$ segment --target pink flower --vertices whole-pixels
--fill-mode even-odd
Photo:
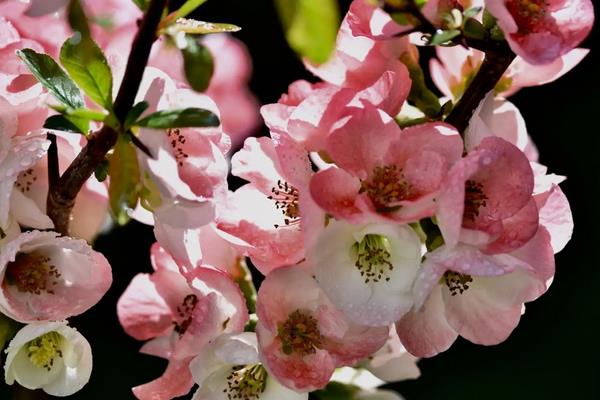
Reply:
[[[478,70],[483,60],[484,54],[478,50],[465,48],[460,46],[452,47],[436,47],[437,59],[433,58],[430,62],[430,70],[432,78],[437,87],[446,97],[456,100],[461,97],[467,86]],[[504,97],[508,97],[520,90],[521,88],[542,85],[553,82],[578,65],[589,52],[587,49],[575,48],[558,57],[551,62],[543,65],[537,65],[529,63],[523,58],[518,56],[505,73],[503,77],[496,87],[496,92]]]
[[[187,268],[190,272],[185,276],[180,273],[181,269],[164,249],[155,244],[152,248],[152,264],[155,270],[152,274],[137,274],[121,297],[117,305],[117,312],[121,323],[126,332],[138,340],[154,339],[145,344],[141,351],[145,353],[169,359],[169,365],[163,376],[154,381],[134,388],[134,393],[138,399],[167,399],[188,393],[193,384],[188,368],[190,359],[201,351],[204,346],[222,333],[242,331],[248,318],[248,314],[244,297],[237,286],[226,273],[210,268],[203,267]]]
[[[302,224],[301,197],[307,194],[308,181],[312,173],[307,153],[298,145],[282,135],[278,141],[267,138],[247,138],[244,147],[232,157],[232,173],[251,182],[241,187],[228,198],[227,207],[217,218],[218,228],[237,239],[237,246],[248,254],[254,263],[265,275],[275,268],[298,263],[304,258],[304,247],[302,243]]]
[[[451,248],[462,240],[477,240],[481,248],[490,254],[507,252],[512,249],[517,249],[531,239],[538,229],[538,211],[532,196],[534,185],[534,175],[528,160],[518,148],[502,139],[495,137],[487,137],[464,158],[453,167],[437,202],[438,209],[437,220],[447,246]],[[476,231],[475,237],[468,231]]]
[[[300,80],[290,85],[288,94],[282,96],[278,103],[265,106],[260,110],[267,125],[273,131],[286,133],[310,151],[322,151],[332,126],[354,108],[363,108],[365,103],[369,103],[393,116],[398,114],[409,93],[412,84],[406,66],[399,61],[400,54],[413,51],[406,38],[388,43],[378,42],[369,38],[353,35],[349,25],[351,13],[344,21],[338,35],[335,53],[327,63],[317,67],[307,63],[306,67],[325,82],[313,84]]]
[[[433,214],[435,209],[434,199],[445,180],[448,170],[462,156],[462,140],[453,127],[440,123],[424,124],[401,130],[393,119],[380,110],[367,106],[339,122],[327,140],[326,151],[337,166],[318,172],[311,181],[310,188],[312,196],[316,203],[335,218],[359,222],[373,218],[382,220],[389,219],[401,222],[412,222]]]
[[[589,0],[489,0],[485,1],[488,10],[498,19],[498,24],[503,31],[509,44],[515,53],[522,57],[531,64],[549,64],[578,46],[588,35],[592,28],[594,20],[593,3]]]
[[[14,115],[0,115],[0,232],[0,238],[8,231],[9,226],[18,222],[31,227],[46,229],[53,227],[52,221],[41,212],[35,212],[37,207],[30,207],[32,202],[23,202],[21,192],[14,189],[20,175],[24,173],[43,157],[49,146],[45,133],[38,131],[28,135],[11,137],[16,129],[16,119]]]
[[[517,250],[499,255],[488,255],[467,244],[461,244],[452,249],[445,245],[426,255],[419,279],[415,284],[415,296],[425,302],[421,307],[418,302],[416,308],[397,322],[396,327],[402,343],[412,355],[430,357],[448,349],[458,335],[474,343],[486,345],[498,344],[506,339],[517,325],[524,310],[524,303],[535,300],[547,290],[549,281],[554,273],[554,259],[548,232],[541,226],[535,236]]]
[[[19,223],[24,226],[42,229],[54,227],[51,222],[41,223],[48,220],[46,216],[46,201],[48,190],[48,182],[47,157],[43,156],[37,163],[19,174],[11,199],[11,212]],[[76,199],[72,215],[70,233],[72,237],[85,239],[90,243],[99,232],[107,218],[108,195],[106,186],[98,181],[92,176],[85,184]],[[55,131],[44,130],[36,132],[39,136],[48,133],[54,133],[57,137],[58,158],[61,174],[65,170],[82,148],[82,137],[67,133]]]
[[[348,322],[339,311],[335,309],[314,280],[302,267],[295,266],[277,269],[267,276],[260,288],[258,297],[257,312],[259,320],[256,328],[262,360],[267,370],[285,386],[297,391],[305,392],[325,387],[336,367],[344,365],[351,365],[376,351],[386,342],[389,327],[368,328]]]
[[[201,258],[197,248],[197,230],[214,219],[215,202],[224,198],[227,191],[226,179],[228,170],[227,162],[224,155],[229,149],[229,138],[218,128],[196,128],[175,129],[159,132],[152,129],[140,129],[139,139],[147,146],[153,158],[138,150],[138,157],[143,182],[148,190],[149,194],[145,207],[152,210],[157,239],[177,260],[195,266]],[[151,104],[147,114],[154,111],[174,108],[195,107],[207,109],[219,115],[215,105],[208,97],[184,88],[177,88],[170,78],[159,70],[148,68],[140,93]]]
[[[59,237],[57,233],[32,231],[22,234],[16,239],[4,245],[0,256],[0,276],[2,280],[2,289],[0,293],[0,310],[11,318],[22,322],[62,320],[74,315],[78,315],[86,311],[100,300],[112,283],[111,269],[107,261],[101,254],[96,252],[83,240],[77,240],[67,237]]]

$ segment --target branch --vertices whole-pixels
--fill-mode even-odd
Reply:
[[[445,121],[456,128],[463,135],[475,111],[488,93],[494,89],[516,56],[506,45],[508,51],[502,52],[487,52],[481,67],[461,98],[454,107]]]
[[[77,195],[85,183],[103,161],[106,155],[115,144],[120,133],[104,124],[100,130],[91,134],[86,145],[60,178],[57,185],[48,192],[47,205],[47,213],[54,223],[56,231],[64,235],[68,235],[72,209]],[[156,32],[168,0],[152,0],[144,17],[132,45],[131,51],[128,58],[125,74],[114,104],[114,113],[119,121],[123,122],[134,103],[150,53],[151,48],[157,37]]]

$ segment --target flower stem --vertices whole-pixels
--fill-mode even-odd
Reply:
[[[86,145],[69,166],[54,186],[49,189],[47,201],[47,213],[55,225],[55,230],[64,235],[69,235],[71,214],[77,195],[85,183],[104,160],[106,155],[116,143],[119,132],[105,124],[100,130],[91,134]],[[123,122],[134,103],[150,53],[151,48],[157,37],[157,28],[160,22],[168,0],[152,0],[136,34],[128,60],[123,80],[114,103],[114,113],[119,121]]]

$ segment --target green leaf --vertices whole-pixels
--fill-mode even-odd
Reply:
[[[84,133],[79,127],[68,119],[63,115],[53,115],[46,119],[45,124],[44,122],[43,128],[61,131],[75,133]]]
[[[0,350],[4,349],[6,345],[15,335],[23,325],[7,317],[0,313]]]
[[[188,82],[193,89],[199,92],[205,91],[208,87],[214,71],[214,63],[212,55],[208,49],[193,38],[189,36],[186,37],[187,45],[182,51],[184,62],[184,71]]]
[[[184,32],[188,34],[202,34],[225,33],[237,32],[241,30],[240,27],[232,24],[222,23],[214,23],[183,18],[179,18],[175,23],[169,26],[167,30],[170,35],[175,35],[179,32]]]
[[[145,101],[141,101],[133,106],[127,115],[124,124],[124,130],[127,131],[134,125],[136,120],[146,111],[149,106],[149,103]]]
[[[38,53],[31,49],[17,50],[17,54],[25,63],[28,68],[38,81],[52,93],[59,101],[67,106],[74,108],[79,108],[84,106],[83,98],[79,89],[71,79],[49,55]]]
[[[480,22],[473,18],[470,18],[465,21],[463,31],[465,36],[476,39],[485,39],[487,35],[487,32],[484,26]]]
[[[484,8],[480,7],[471,7],[464,11],[463,15],[465,19],[476,17],[482,10]]]
[[[144,12],[146,11],[149,5],[150,1],[148,0],[133,0],[133,1],[140,10]]]
[[[80,108],[74,109],[69,107],[50,105],[50,109],[51,108],[67,116],[72,117],[83,119],[90,121],[94,121],[103,122],[108,115],[106,111],[100,110],[94,110],[86,108]]]
[[[340,21],[338,5],[336,0],[275,0],[276,5],[285,31],[287,40],[291,48],[301,56],[308,58],[312,63],[321,64],[328,60],[335,46]]]
[[[210,111],[204,109],[194,108],[187,108],[183,109],[160,111],[153,113],[134,124],[141,127],[161,129],[192,127],[217,127],[220,123],[218,117]]]
[[[439,32],[433,35],[428,44],[432,46],[439,45],[447,43],[456,37],[458,37],[461,33],[461,31],[456,29],[451,29],[453,30],[448,30]]]
[[[91,38],[74,35],[64,43],[61,49],[60,56],[61,63],[68,70],[69,74],[93,101],[102,106],[108,110],[112,110],[112,88],[113,80],[111,71],[106,59],[102,51]]]
[[[126,224],[129,220],[128,211],[136,206],[139,196],[139,169],[135,147],[126,140],[123,136],[120,135],[109,161],[108,173],[110,177],[109,196],[109,202],[111,213],[115,221],[120,225]]]
[[[194,11],[194,10],[207,1],[208,0],[187,0],[173,15],[173,19],[176,20],[185,17]]]
[[[67,14],[69,23],[72,29],[75,33],[79,32],[80,35],[86,37],[90,37],[91,33],[87,17],[83,9],[79,0],[71,0],[68,7]]]

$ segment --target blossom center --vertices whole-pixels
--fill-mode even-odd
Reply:
[[[190,156],[184,151],[183,146],[186,142],[186,138],[183,135],[179,129],[169,129],[167,132],[168,139],[173,150],[174,156],[178,165],[181,167],[183,166],[183,162]]]
[[[317,348],[321,348],[323,339],[319,330],[317,320],[309,314],[303,313],[299,309],[290,314],[286,322],[278,324],[278,336],[281,340],[283,353],[287,355],[296,354],[302,356],[310,355],[315,353]]]
[[[474,221],[479,215],[481,207],[486,207],[488,198],[485,194],[483,190],[483,185],[472,180],[468,180],[465,185],[465,193],[464,216],[466,220]]]
[[[7,264],[6,272],[7,282],[15,286],[18,291],[39,295],[43,292],[51,294],[55,294],[54,289],[61,275],[56,266],[52,265],[49,257],[33,253],[18,253],[14,261]]]
[[[360,242],[356,242],[353,246],[353,250],[356,258],[355,264],[366,283],[372,282],[377,283],[383,279],[390,281],[389,273],[393,271],[394,267],[391,261],[391,245],[388,238],[382,235],[374,234],[367,234]]]
[[[32,185],[37,181],[37,177],[34,173],[34,169],[30,168],[20,173],[18,178],[15,183],[15,187],[23,193],[25,194],[30,192]]]
[[[360,191],[366,193],[371,200],[378,211],[389,211],[389,208],[395,206],[395,203],[407,199],[410,194],[410,187],[404,178],[401,168],[395,165],[389,166],[379,166],[375,167],[370,177],[362,182]]]
[[[62,350],[61,351],[64,338],[61,334],[54,332],[49,332],[30,341],[25,346],[27,351],[27,355],[32,364],[39,368],[44,368],[50,371],[54,364],[55,357],[63,357]]]
[[[287,227],[298,222],[300,217],[299,202],[299,191],[292,185],[287,182],[278,179],[276,186],[271,189],[272,194],[268,196],[269,199],[275,201],[276,208],[281,211],[284,216],[284,222]],[[275,225],[275,229],[279,227],[279,225]]]
[[[450,291],[452,296],[459,294],[463,294],[467,290],[469,289],[469,284],[473,282],[473,279],[470,275],[458,273],[453,271],[446,271],[442,278],[443,283],[447,286]]]
[[[255,400],[259,398],[261,394],[265,391],[267,374],[266,369],[260,364],[254,364],[256,365],[244,366],[234,366],[227,378],[227,389],[223,390],[229,400]]]
[[[505,3],[507,8],[515,20],[515,21],[519,27],[519,32],[523,34],[527,34],[535,31],[544,17],[548,6],[547,0],[509,0]]]
[[[182,303],[176,308],[177,316],[178,321],[174,322],[175,326],[175,330],[180,336],[184,334],[187,330],[191,324],[193,320],[193,313],[195,309],[198,302],[197,296],[193,294],[188,294],[184,299]]]

